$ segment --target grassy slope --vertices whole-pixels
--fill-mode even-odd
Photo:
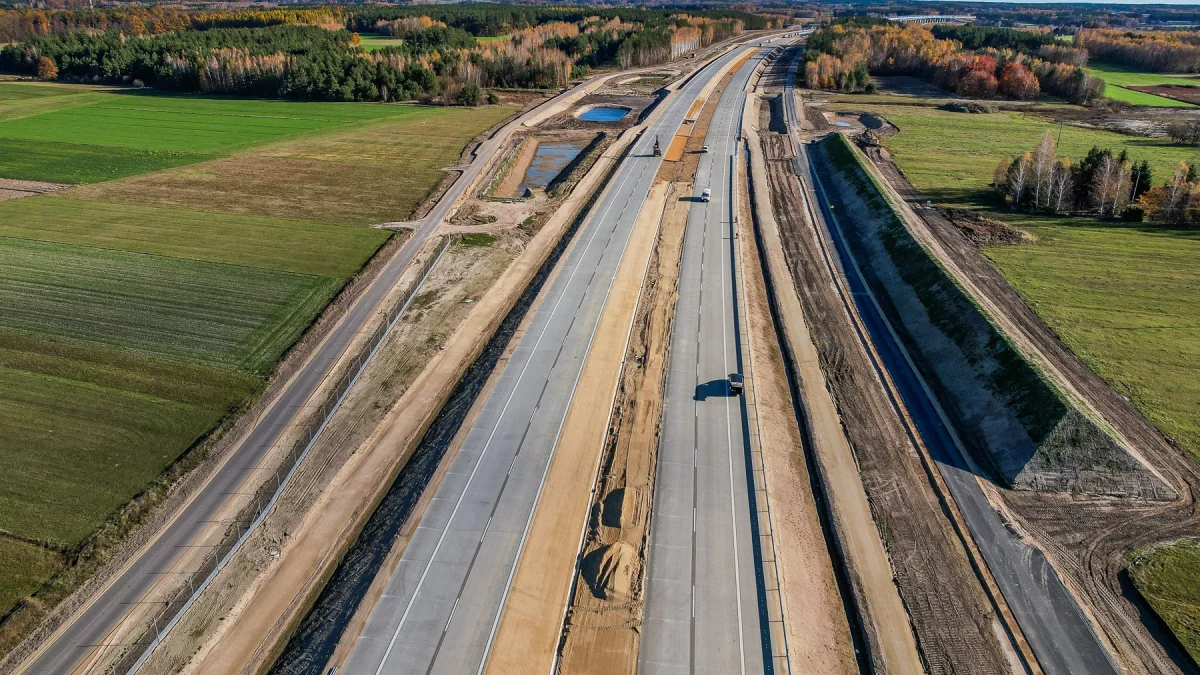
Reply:
[[[6,610],[37,589],[45,580],[61,568],[62,560],[58,554],[44,548],[16,540],[0,537],[0,566],[5,572],[0,578],[0,609]]]
[[[1162,84],[1183,84],[1200,85],[1200,80],[1186,75],[1151,73],[1142,72],[1105,64],[1094,64],[1086,68],[1088,72],[1104,79],[1106,86],[1104,95],[1112,99],[1135,105],[1170,107],[1195,107],[1188,103],[1134,90],[1126,87],[1133,86],[1152,86]]]
[[[171,198],[180,183],[141,184],[131,193],[88,194],[99,186],[0,204],[0,456],[0,616],[62,565],[59,555],[3,537],[5,531],[68,549],[76,545],[124,503],[158,479],[164,467],[264,384],[261,374],[324,305],[330,293],[387,239],[386,231],[340,225],[403,218],[441,176],[440,167],[454,163],[467,140],[513,111],[499,108],[467,110],[170,96],[79,86],[0,82],[0,176],[76,182],[100,181],[228,155],[231,162],[247,155],[286,163],[294,153],[321,164],[320,171],[305,173],[285,164],[254,164],[245,172],[202,186],[192,201]],[[70,583],[36,604],[37,608],[70,590]],[[30,626],[37,616],[9,622],[9,626]],[[373,185],[362,178],[375,173],[386,174]],[[71,571],[68,576],[81,581],[88,573]],[[240,199],[248,208],[225,208]]]
[[[1131,555],[1128,569],[1136,587],[1149,601],[1161,618],[1167,623],[1194,660],[1200,661],[1200,542],[1193,540],[1186,540],[1162,546],[1152,546]]]
[[[1040,237],[1038,244],[991,248],[986,251],[1013,285],[1068,346],[1194,458],[1200,459],[1200,366],[1200,233],[1138,225],[1104,223],[1090,218],[1063,218],[992,211],[991,215],[1000,217]],[[1047,122],[1009,114],[967,115],[924,109],[879,106],[875,109],[901,128],[901,133],[885,141],[900,167],[922,192],[941,202],[994,210],[995,200],[986,193],[992,170],[1001,157],[1031,149],[1044,129],[1058,130]],[[1200,546],[1165,546],[1145,564],[1130,569],[1140,590],[1195,656],[1200,653]],[[1198,161],[1197,150],[1150,139],[1064,127],[1061,150],[1079,159],[1094,144],[1115,149],[1127,148],[1132,157],[1151,161],[1156,183],[1161,183],[1178,160]]]

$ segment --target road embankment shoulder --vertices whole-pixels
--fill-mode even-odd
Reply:
[[[922,672],[923,668],[909,620],[894,582],[888,555],[876,527],[852,450],[843,431],[838,411],[830,393],[786,260],[779,227],[773,213],[764,155],[756,130],[749,123],[744,127],[750,149],[750,175],[758,231],[762,241],[765,273],[775,290],[773,304],[799,386],[800,401],[807,424],[804,430],[816,460],[818,479],[824,489],[833,526],[831,533],[845,563],[863,632],[873,661],[887,672]]]

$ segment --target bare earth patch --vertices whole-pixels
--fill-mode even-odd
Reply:
[[[0,201],[22,198],[56,191],[71,187],[67,184],[0,178]]]

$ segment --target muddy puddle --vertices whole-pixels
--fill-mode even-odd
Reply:
[[[478,357],[471,365],[374,512],[276,661],[268,672],[272,675],[322,675],[348,624],[375,578],[441,460],[519,325],[587,214],[586,208],[563,236]]]
[[[517,191],[517,195],[522,195],[530,188],[546,188],[579,154],[588,144],[589,140],[577,140],[579,141],[540,142],[519,186]]]

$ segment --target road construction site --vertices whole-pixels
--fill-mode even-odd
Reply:
[[[803,104],[793,85],[800,54],[753,38],[723,45],[664,69],[599,76],[529,111],[483,139],[421,221],[380,225],[408,232],[361,282],[365,295],[314,340],[327,380],[302,366],[217,468],[183,528],[155,540],[35,656],[28,672],[99,672],[132,662],[144,673],[696,673],[1102,673],[1181,670],[1178,654],[1145,624],[1119,576],[1122,552],[1149,536],[1193,532],[1195,472],[1144,419],[1058,342],[967,237],[999,235],[917,207],[920,198],[880,148],[858,150]],[[188,603],[162,627],[145,614],[183,590],[172,574],[189,583]],[[188,574],[227,541],[238,542],[197,589]],[[580,119],[593,106],[628,110],[611,123]],[[144,652],[127,647],[149,628],[154,643]],[[1015,393],[993,375],[1021,382]]]

